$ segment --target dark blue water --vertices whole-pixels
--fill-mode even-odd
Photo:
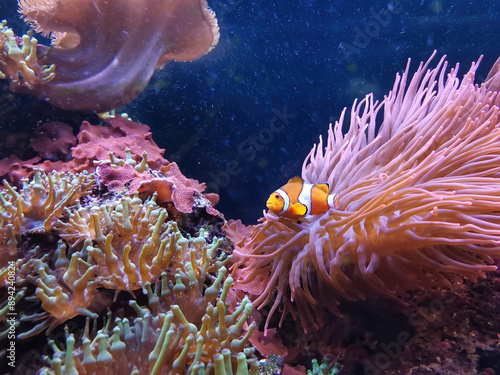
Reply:
[[[500,4],[499,0],[469,1],[326,1],[268,1],[233,0],[229,1],[208,1],[218,17],[221,34],[220,43],[211,53],[191,63],[170,63],[161,71],[156,73],[146,91],[135,101],[124,108],[134,120],[151,125],[155,142],[166,149],[166,158],[179,164],[184,174],[208,183],[210,191],[217,192],[221,198],[218,208],[229,218],[241,218],[246,223],[253,223],[260,217],[269,193],[300,172],[303,160],[320,135],[325,136],[329,123],[337,119],[343,107],[352,105],[353,100],[373,91],[380,100],[392,87],[395,74],[403,70],[409,57],[414,61],[413,68],[437,49],[438,55],[447,54],[450,63],[462,62],[462,72],[483,53],[485,57],[478,73],[478,80],[483,80],[489,68],[500,54]],[[19,33],[24,25],[16,20],[15,0],[3,0],[0,6],[0,17],[9,19],[9,25]]]

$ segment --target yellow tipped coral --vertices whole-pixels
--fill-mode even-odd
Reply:
[[[207,266],[214,257],[221,241],[215,238],[209,246],[203,237],[185,239],[174,221],[167,221],[167,210],[157,205],[154,196],[143,203],[136,195],[132,197],[123,197],[113,204],[81,207],[73,211],[67,209],[67,220],[61,220],[57,226],[61,237],[72,245],[72,249],[80,249],[81,256],[88,262],[98,266],[96,272],[101,285],[109,289],[133,291],[139,288],[144,288],[147,283],[152,284],[158,280],[162,272],[168,268],[175,270],[180,269],[196,278],[204,280],[207,272]],[[189,266],[190,272],[185,269]]]
[[[28,35],[23,35],[20,39],[19,44],[12,30],[6,26],[5,20],[0,23],[0,79],[8,79],[11,83],[11,89],[14,90],[19,87],[24,87],[31,90],[35,86],[44,84],[52,80],[55,76],[54,72],[55,68],[55,64],[44,65],[39,61],[43,58],[37,50],[38,42],[33,36],[31,31]]]
[[[67,346],[65,354],[53,344],[54,355],[45,373],[64,374],[115,373],[119,372],[157,374],[210,373],[247,374],[257,372],[256,360],[251,358],[253,350],[247,349],[249,338],[257,326],[245,324],[253,307],[247,298],[229,312],[228,294],[232,283],[225,267],[231,259],[227,245],[219,235],[218,224],[223,225],[223,217],[210,215],[206,210],[181,215],[171,208],[171,203],[157,204],[158,193],[154,190],[128,195],[127,189],[117,191],[99,190],[94,174],[45,173],[35,169],[31,180],[25,179],[18,189],[4,181],[5,188],[0,194],[0,246],[7,256],[1,260],[12,269],[0,268],[0,284],[14,285],[18,293],[9,297],[11,302],[0,301],[0,339],[15,329],[15,339],[25,339],[39,334],[56,335],[66,321],[71,326],[81,315],[94,322],[94,330],[84,329],[84,338],[80,346],[66,328]],[[133,160],[129,149],[125,161],[109,155],[115,165],[128,166],[136,173],[150,172],[145,155],[139,164]],[[97,333],[98,319],[108,310],[108,316],[119,313],[114,330],[110,321]],[[15,326],[9,326],[7,310],[12,303],[17,314]],[[132,328],[127,318],[135,318]],[[175,178],[183,177],[177,168]],[[172,220],[172,210],[179,222]],[[146,301],[147,307],[139,306]]]
[[[74,175],[70,173],[55,173],[47,174],[42,171],[35,169],[33,178],[30,182],[23,180],[23,186],[19,191],[4,180],[5,190],[0,192],[0,245],[8,250],[10,256],[15,255],[17,243],[16,236],[22,233],[44,233],[52,229],[56,220],[66,207],[74,204],[78,199],[91,193],[95,183],[95,179],[93,175],[84,174]],[[6,256],[1,259],[0,266],[5,266],[4,262],[8,260]]]
[[[41,303],[41,311],[23,312],[20,322],[36,322],[30,329],[19,334],[19,338],[29,337],[47,329],[49,333],[58,325],[78,315],[83,315],[95,319],[112,302],[98,291],[103,288],[114,291],[116,298],[121,290],[131,294],[138,289],[147,295],[152,310],[156,313],[165,313],[173,303],[188,311],[189,318],[197,318],[209,303],[213,303],[217,296],[226,271],[223,266],[232,258],[219,249],[222,241],[215,237],[207,244],[204,230],[200,230],[198,237],[184,236],[174,221],[169,221],[167,210],[156,203],[156,195],[143,202],[137,195],[116,197],[103,201],[90,197],[82,204],[80,198],[90,193],[95,181],[93,175],[66,175],[54,173],[46,175],[36,169],[32,181],[24,181],[24,186],[19,192],[6,183],[7,189],[0,194],[2,225],[4,232],[4,241],[15,251],[17,247],[16,234],[28,231],[45,234],[49,230],[60,239],[56,251],[44,254],[38,245],[26,252],[23,260],[17,261],[16,285],[21,287],[29,282],[36,285],[35,300]],[[4,281],[6,269],[0,272],[0,280]]]
[[[250,336],[256,327],[253,322],[245,334],[243,328],[252,310],[252,305],[246,297],[231,315],[228,310],[229,304],[226,299],[233,280],[229,277],[225,282],[220,296],[214,304],[208,304],[200,323],[189,321],[179,306],[174,304],[166,313],[152,315],[149,309],[136,307],[139,315],[132,324],[127,318],[115,318],[115,326],[112,330],[106,326],[96,334],[92,340],[86,332],[81,343],[81,348],[75,349],[75,339],[73,335],[68,335],[66,341],[66,352],[62,351],[53,344],[54,354],[47,368],[42,369],[41,374],[115,374],[122,373],[145,374],[196,374],[237,375],[258,374],[257,360],[251,357],[254,349],[247,348]]]
[[[164,269],[169,262],[172,255],[172,248],[179,237],[170,233],[173,229],[168,227],[165,223],[167,216],[166,210],[157,206],[153,199],[143,204],[141,199],[123,198],[112,207],[100,206],[94,206],[72,212],[68,210],[68,223],[60,222],[59,226],[61,237],[70,243],[74,243],[75,248],[82,247],[82,257],[88,256],[99,266],[98,274],[104,286],[111,289],[134,290],[143,286],[145,282],[155,282],[160,273],[159,269]]]

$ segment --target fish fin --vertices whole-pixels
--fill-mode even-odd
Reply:
[[[292,213],[296,215],[303,216],[307,213],[307,207],[301,203],[296,203],[290,206]]]
[[[334,195],[332,194],[327,197],[328,206],[331,208],[333,208],[338,209],[339,207],[338,202],[340,193],[338,193]]]
[[[292,178],[288,181],[288,183],[297,182],[303,183],[304,181],[301,177],[297,176],[296,176]]]
[[[319,188],[321,190],[327,194],[329,194],[329,187],[328,183],[324,183],[322,184],[316,184],[315,186]]]

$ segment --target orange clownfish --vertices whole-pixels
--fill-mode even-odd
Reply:
[[[266,203],[267,206],[270,211],[282,217],[290,219],[298,219],[308,215],[315,215],[325,212],[330,208],[338,208],[338,198],[339,194],[330,194],[328,183],[320,184],[312,184],[305,182],[301,177],[294,177],[288,181],[288,183],[272,193]]]

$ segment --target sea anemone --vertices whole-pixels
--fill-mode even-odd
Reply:
[[[478,63],[474,63],[461,82],[458,78],[458,65],[447,73],[447,66],[444,56],[434,69],[427,69],[433,56],[425,63],[421,63],[413,78],[409,79],[410,60],[403,75],[397,74],[393,90],[379,104],[371,94],[352,107],[349,131],[342,133],[345,109],[333,127],[329,126],[327,142],[315,145],[303,164],[302,177],[308,183],[329,183],[331,193],[339,193],[338,208],[297,221],[288,220],[271,213],[265,213],[261,223],[254,228],[252,238],[235,251],[241,257],[234,267],[240,289],[250,291],[261,285],[261,293],[253,303],[262,309],[277,293],[265,326],[281,302],[285,303],[280,325],[288,311],[295,317],[294,302],[305,330],[321,325],[321,313],[325,308],[338,315],[338,296],[350,300],[362,300],[369,296],[383,296],[394,300],[410,289],[449,286],[466,278],[473,280],[485,276],[484,272],[496,269],[492,258],[500,256],[500,143],[499,104],[500,58],[495,64],[485,82],[480,85],[473,84]]]

